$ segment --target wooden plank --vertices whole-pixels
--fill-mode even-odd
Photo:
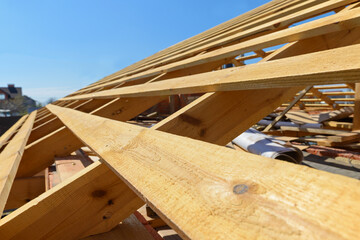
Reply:
[[[241,91],[232,93],[216,93],[207,100],[204,97],[189,105],[174,115],[168,118],[157,127],[161,130],[194,138],[203,140],[209,142],[225,145],[243,131],[244,131],[289,98],[298,90],[297,88],[291,89],[284,88],[282,89],[272,89],[272,91],[262,90]],[[24,170],[27,171],[35,165],[31,163],[32,158],[40,158],[41,150],[50,146],[53,148],[57,146],[56,141],[67,142],[64,149],[63,145],[54,153],[50,151],[43,152],[40,159],[37,164],[44,162],[42,166],[37,166],[36,171],[51,164],[54,155],[65,155],[70,153],[70,150],[75,150],[81,146],[81,142],[75,137],[64,127],[57,134],[49,135],[49,139],[39,141],[36,145],[30,145],[23,160]],[[99,111],[96,115],[112,118],[113,114],[105,108]],[[132,108],[121,108],[119,103],[115,102],[113,105],[122,111]],[[307,48],[305,45],[299,44],[301,51]],[[242,118],[243,114],[247,114],[248,118]],[[199,124],[193,123],[194,118]],[[20,171],[19,176],[25,175]],[[45,162],[44,159],[49,159],[49,162]],[[145,103],[149,99],[144,98]],[[133,104],[136,106],[143,103]],[[231,111],[234,106],[235,110]],[[36,173],[35,169],[32,173]],[[33,156],[31,158],[26,156]]]
[[[179,130],[182,130],[182,128],[179,128]],[[210,136],[211,138],[211,135],[207,135],[205,136]],[[42,221],[46,223],[48,221]],[[245,106],[245,101],[244,104]],[[21,216],[20,214],[19,216]],[[169,124],[169,126],[170,126],[170,125]],[[189,132],[190,132],[190,131],[189,130]]]
[[[156,82],[138,86],[132,86],[104,91],[96,93],[69,97],[61,100],[70,100],[96,98],[130,97],[166,95],[220,91],[228,91],[263,88],[291,87],[300,85],[325,84],[337,83],[340,78],[342,82],[357,82],[360,71],[360,66],[358,53],[360,50],[360,44],[339,48],[282,59],[275,61],[266,62],[235,68],[226,69],[208,73],[199,74],[192,76],[177,78],[161,82]],[[277,68],[277,72],[272,70]],[[257,70],[262,68],[262,71]]]
[[[317,128],[313,128],[299,127],[285,126],[281,126],[280,129],[284,131],[294,131],[299,132],[310,133],[310,135],[318,134],[333,135],[345,134],[349,132],[346,131],[336,130]]]
[[[95,162],[88,167],[23,206],[8,216],[0,220],[0,235],[2,239],[28,239],[29,235],[33,239],[77,239],[101,232],[105,232],[110,230],[115,226],[119,224],[120,220],[126,218],[137,209],[144,204],[142,200],[137,197],[109,168],[99,162]]]
[[[243,91],[229,95],[218,93],[214,94],[205,101],[202,101],[201,104],[192,103],[195,107],[186,106],[187,111],[180,112],[168,118],[163,122],[155,127],[163,131],[167,131],[192,137],[196,137],[196,134],[203,132],[205,127],[208,126],[208,128],[205,135],[201,136],[203,140],[211,142],[215,141],[219,144],[225,144],[237,135],[237,131],[244,131],[264,115],[265,115],[287,98],[289,98],[300,89],[275,89],[272,91],[266,91],[262,90],[256,91]],[[202,122],[198,127],[203,129],[203,131],[193,131],[188,126],[189,122],[192,123],[189,119],[196,119]],[[272,99],[279,99],[272,104],[264,104]],[[217,118],[211,121],[208,121],[215,116],[221,116],[221,121]],[[246,113],[249,117],[245,119],[242,117],[242,113]],[[235,111],[228,111],[236,104]],[[254,100],[253,107],[248,101],[253,99]],[[264,107],[259,108],[256,104],[262,105]],[[201,116],[196,114],[198,110],[201,114]],[[219,103],[225,104],[226,108]],[[176,128],[174,128],[174,123],[176,123]],[[217,127],[222,125],[226,127]],[[217,122],[217,124],[212,123]]]
[[[324,128],[335,128],[343,130],[352,130],[353,124],[353,123],[346,122],[330,121],[325,121],[327,122],[323,122]]]
[[[352,28],[357,27],[359,15],[358,13],[359,9],[355,9],[346,13],[339,14],[315,21],[273,33],[230,46],[221,48],[204,54],[180,61],[161,67],[153,69],[131,76],[109,83],[105,83],[104,85],[113,85],[125,81],[135,80],[141,78],[155,76],[165,71],[169,72],[190,67],[198,66],[201,64],[207,64],[212,61],[216,61],[227,58],[232,59],[239,55],[256,50],[274,46],[286,43],[310,38],[346,29],[350,26]],[[101,86],[95,86],[92,88],[97,88]]]
[[[138,212],[143,216],[146,221],[151,227],[156,228],[166,226],[168,225],[159,217],[158,216],[155,218],[148,216],[146,208],[148,207],[145,205],[142,206],[142,207],[138,209]]]
[[[206,94],[188,105],[154,126],[155,129],[175,134],[205,141],[220,145],[225,145],[237,136],[246,130],[276,108],[283,102],[286,101],[302,88],[278,88],[268,91],[267,89],[212,93]]]
[[[311,115],[307,113],[304,111],[291,111],[286,114],[286,117],[292,121],[293,122],[297,124],[314,123],[318,123],[318,115]]]
[[[222,24],[191,38],[184,41],[180,43],[161,51],[153,55],[119,71],[114,74],[110,75],[95,83],[89,86],[99,85],[99,83],[107,81],[113,76],[118,75],[121,73],[126,74],[130,71],[142,66],[147,63],[150,59],[152,60],[157,59],[158,55],[168,56],[169,52],[172,52],[174,48],[179,48],[179,46],[184,46],[184,44],[188,46],[196,41],[201,40],[204,35],[208,35],[208,33],[214,34],[213,30],[217,29],[216,32],[221,31],[228,31],[225,28],[229,23],[234,21],[238,23],[244,20],[247,22],[252,21],[246,17],[253,15],[249,13],[246,13],[237,17],[232,20],[230,20],[226,23]],[[278,4],[273,2],[266,4],[266,7],[262,6],[256,9],[256,15],[260,15],[258,17],[263,14],[263,11],[271,10],[272,7],[269,7],[269,5],[273,6]],[[278,9],[278,11],[272,11],[272,13],[277,13],[285,11],[288,12],[288,8],[285,7],[284,9]],[[257,12],[260,8],[264,9],[261,11]],[[298,5],[301,1],[296,1]],[[293,0],[290,4],[293,5]],[[280,2],[279,0],[275,2]],[[288,4],[285,6],[290,6]],[[285,1],[288,2],[290,1]],[[250,11],[253,12],[255,11]],[[195,54],[197,53],[192,53]]]
[[[351,83],[347,84],[347,87],[353,90],[354,92],[355,90],[355,84]]]
[[[299,95],[295,97],[295,98],[281,113],[281,114],[274,119],[264,130],[264,131],[268,131],[275,126],[276,123],[283,118],[290,109],[312,88],[312,86],[307,86],[306,88],[301,91],[300,91]]]
[[[240,26],[241,27],[234,30],[237,32],[244,32],[244,30],[252,28],[254,26],[259,26],[259,24],[266,23],[270,22],[275,19],[279,19],[279,16],[284,16],[293,13],[297,10],[294,9],[303,9],[307,6],[311,6],[315,5],[321,1],[316,1],[306,2],[305,4],[301,1],[292,1],[290,6],[277,9],[272,11],[271,14],[267,14],[265,22],[260,16],[262,16],[262,12],[261,12],[257,18],[262,22],[253,22],[252,16],[250,19],[244,16],[249,16],[247,13],[240,16],[235,19],[242,19],[240,24],[242,25],[242,22],[245,21],[247,26],[244,29],[244,26]],[[153,64],[155,59],[158,64],[165,64],[170,61],[165,62],[164,59],[174,56],[173,48],[171,47],[160,52],[166,53],[161,60],[158,58],[158,54],[155,54],[146,59],[142,60],[140,65],[136,64],[130,66],[97,82],[101,82],[108,81],[114,78],[128,75],[134,73],[134,69],[137,73],[140,70],[144,70],[144,67],[152,67],[155,65],[149,66],[151,62]],[[195,43],[199,43],[204,46],[203,40],[209,40],[213,42],[214,38],[198,39],[202,34],[200,34],[183,42],[187,42],[186,47],[190,47],[199,46],[194,44]],[[182,55],[182,59],[191,56],[192,56],[204,51],[206,48],[202,48],[190,51],[185,51],[188,53]],[[256,30],[262,33],[267,30],[274,30],[274,22],[273,24],[269,23],[271,24]],[[225,36],[223,34],[219,36],[219,35],[212,33],[211,35],[219,38],[219,37],[224,39]],[[230,36],[229,35],[228,29],[222,29],[219,31],[226,31],[226,36]],[[286,18],[289,19],[295,21],[294,16]],[[266,7],[263,11],[268,11],[271,7]],[[297,5],[303,5],[298,7],[293,2],[297,2]],[[175,47],[181,45],[181,43],[173,46]],[[281,23],[275,26],[280,27]],[[317,10],[321,9],[321,7],[317,7]],[[266,5],[268,6],[270,4],[271,6],[272,2]],[[214,46],[209,46],[210,48],[214,48]],[[306,15],[310,13],[308,12],[304,14]],[[301,13],[300,16],[305,17]],[[170,59],[173,61],[175,59]],[[225,26],[221,25],[219,26]],[[207,31],[206,30],[205,35]]]
[[[0,154],[0,170],[1,168],[0,175],[0,215],[2,215],[3,211],[13,183],[24,149],[27,140],[30,134],[34,120],[36,115],[36,111],[33,111],[27,119],[18,132]]]
[[[6,205],[4,209],[6,210],[19,208],[28,202],[45,192],[45,180],[44,176],[33,176],[35,177],[25,178],[19,178],[14,180]]]
[[[334,109],[338,109],[341,107],[330,98],[322,94],[323,93],[316,89],[311,89],[311,92],[317,97],[321,99],[326,103],[332,108]]]
[[[345,107],[347,108],[342,108],[338,110],[333,111],[324,113],[321,113],[319,116],[319,122],[321,123],[327,121],[336,120],[340,120],[349,116],[354,113],[354,109],[350,107]]]
[[[81,240],[137,240],[155,240],[153,236],[149,233],[141,222],[132,214],[131,216],[126,219],[120,224],[116,227],[110,231],[105,233],[95,235],[84,238]]]
[[[314,86],[314,89],[341,89],[348,88],[348,86],[344,84],[335,84],[337,85],[333,85],[319,86]]]
[[[333,142],[354,142],[359,140],[360,138],[360,133],[354,132],[350,132],[352,133],[345,133],[337,134],[333,136],[329,136],[328,139]]]
[[[207,46],[203,46],[197,51],[201,52],[207,49],[207,47],[213,48],[215,44],[219,47],[222,46],[222,47],[226,44],[229,39],[233,40],[246,37],[250,37],[257,33],[263,32],[267,30],[282,29],[282,27],[286,27],[298,21],[304,20],[308,17],[312,17],[318,14],[325,13],[326,9],[331,10],[337,5],[341,6],[346,5],[345,1],[334,1],[330,2],[326,1],[310,8],[306,8],[299,12],[294,12],[293,14],[286,16],[282,18],[276,18],[271,21],[261,25],[254,24],[252,28],[246,30],[230,36],[225,38],[220,38],[220,40],[213,42]],[[150,68],[155,66],[152,64],[147,64],[145,67],[136,69],[137,70],[131,73],[136,73]],[[168,58],[167,63],[171,60],[172,61],[176,61],[181,60],[181,53],[178,55],[176,55],[171,58]],[[254,49],[247,51],[248,52],[255,50],[261,49],[267,47],[258,47]],[[268,36],[272,39],[277,39],[272,36]],[[244,52],[241,52],[237,54],[238,56]],[[166,63],[162,62],[162,66]],[[355,1],[349,1],[350,3]],[[299,38],[294,40],[300,40]],[[237,49],[241,49],[238,46]],[[282,43],[272,45],[277,45]]]
[[[332,109],[332,108],[329,104],[325,103],[321,104],[316,104],[302,103],[305,107],[309,107],[322,109]],[[340,107],[354,107],[354,104],[344,103],[346,104],[336,104]],[[289,104],[282,104],[282,106],[286,106]]]
[[[323,92],[324,95],[329,96],[340,96],[338,95],[347,96],[353,95],[356,93],[352,92]],[[313,96],[313,94],[311,93],[307,93],[306,96]]]
[[[271,92],[262,90],[256,91],[244,91],[228,95],[218,93],[216,98],[210,98],[200,106],[200,104],[190,110],[185,111],[188,117],[178,114],[166,119],[167,120],[157,127],[164,131],[171,131],[177,134],[187,135],[192,137],[201,131],[192,131],[187,125],[191,116],[195,119],[198,115],[192,115],[201,109],[200,113],[206,113],[205,115],[200,117],[199,120],[207,124],[201,124],[201,128],[208,126],[207,133],[201,138],[210,141],[216,141],[221,144],[225,144],[238,134],[236,132],[245,130],[249,127],[264,115],[269,112],[278,105],[285,99],[288,98],[298,91],[298,89],[275,89]],[[230,118],[224,115],[225,113],[229,113],[228,109],[230,109],[235,105],[237,105]],[[214,113],[224,117],[222,122],[217,118],[211,121],[208,119],[215,117]],[[258,99],[253,106],[248,104],[248,98],[253,99]],[[274,102],[273,104],[264,104],[271,99],[279,99],[278,102]],[[249,118],[243,119],[241,112],[245,112],[248,114]],[[219,103],[232,104],[226,108]],[[256,107],[256,103],[264,106],[261,108]],[[219,128],[217,127],[224,123],[224,127]],[[212,125],[213,122],[219,122],[220,125],[216,124]],[[219,112],[208,111],[211,109]],[[251,114],[253,114],[253,118],[250,118]],[[174,128],[174,123],[176,123],[176,128]],[[212,106],[209,110],[208,106]],[[178,118],[174,117],[176,116],[181,116]],[[181,122],[177,122],[180,118]],[[228,122],[230,126],[226,126]],[[170,119],[174,119],[171,122]]]
[[[60,120],[51,114],[49,114],[53,117],[51,119],[47,121],[37,125],[37,126],[33,128],[32,132],[29,138],[28,144],[29,144],[45,136],[62,127],[63,127],[63,125]],[[110,101],[112,100],[107,99],[107,100],[101,99],[103,100],[94,100],[80,101],[76,104],[67,105],[67,107],[85,112],[89,112],[94,109],[98,108],[104,105]]]
[[[66,127],[62,127],[26,146],[22,161],[17,174],[17,177],[29,177],[44,169],[53,163],[55,156],[66,156],[83,146],[83,143],[70,132]],[[152,98],[139,98],[129,99],[123,98],[114,102],[106,107],[102,106],[94,110],[93,114],[121,121],[127,121],[141,113],[164,99],[163,97],[156,97]],[[90,111],[91,108],[87,110],[85,111]]]
[[[170,116],[153,127],[155,129],[179,135],[193,138],[220,145],[225,145],[237,136],[246,130],[281,104],[289,99],[302,88],[282,88],[267,90],[267,89],[235,91],[231,92],[219,92],[206,94],[196,100]],[[310,49],[314,48],[314,42],[310,45],[305,42],[299,42],[277,50],[261,61],[270,61],[277,58],[290,56],[297,53],[302,53]],[[248,117],[244,118],[245,114]]]
[[[302,239],[319,237],[329,239],[357,239],[360,223],[360,205],[357,200],[360,196],[359,180],[331,174],[313,169],[237,151],[191,139],[89,115],[83,113],[54,106],[49,106],[50,110],[58,116],[73,132],[106,161],[110,168],[128,183],[164,220],[184,238],[195,239],[226,239],[239,238],[244,239],[260,237],[265,238]],[[293,179],[279,188],[279,184],[289,178]],[[89,124],[84,125],[79,119],[85,120]],[[111,136],[112,142],[106,141]],[[347,211],[351,205],[352,211]],[[124,136],[119,138],[114,136]]]
[[[0,137],[0,149],[2,148],[5,143],[9,141],[9,140],[18,129],[24,122],[28,116],[29,115],[25,115],[22,117],[11,127],[2,135]]]
[[[355,86],[355,102],[354,111],[353,126],[353,130],[360,130],[360,83],[356,83]]]
[[[160,55],[164,56],[168,56],[171,51],[173,53],[175,47],[178,51],[182,47],[192,45],[194,42],[201,41],[205,38],[207,39],[217,33],[221,32],[228,31],[229,23],[234,21],[236,25],[240,24],[242,25],[244,21],[248,22],[252,20],[254,15],[257,15],[257,19],[263,16],[264,12],[268,12],[268,10],[272,10],[270,14],[281,12],[281,9],[276,9],[278,10],[272,9],[275,5],[279,5],[278,2],[290,2],[288,1],[280,1],[276,0],[264,5],[257,8],[249,12],[239,16],[229,21],[214,27],[211,29],[197,35],[189,39],[183,41],[157,53],[143,60],[130,66],[125,69],[121,70],[117,73],[111,75],[117,75],[121,72],[125,72],[130,68],[135,70],[135,66],[138,67],[148,63],[150,59],[152,60],[156,59]],[[110,78],[106,77],[98,82],[101,82]],[[300,1],[294,1],[298,4]],[[284,6],[289,6],[288,4]],[[275,15],[273,18],[277,16]]]

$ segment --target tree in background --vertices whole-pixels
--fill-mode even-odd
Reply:
[[[54,97],[52,97],[47,100],[45,105],[50,104],[56,101],[57,99]]]

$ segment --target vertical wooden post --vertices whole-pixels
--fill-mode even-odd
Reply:
[[[353,130],[360,130],[360,83],[356,83],[355,88],[355,104],[354,111],[353,126]]]

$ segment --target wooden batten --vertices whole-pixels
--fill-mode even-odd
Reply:
[[[298,142],[323,146],[359,149],[360,133],[360,4],[358,0],[275,0],[159,52],[87,86],[37,111],[23,117],[0,138],[0,211],[18,208],[0,220],[0,239],[152,239],[159,239],[157,235],[150,235],[138,219],[135,211],[146,203],[158,216],[184,239],[358,239],[360,226],[360,189],[358,180],[317,170],[224,147],[236,137],[263,119],[275,119],[263,131],[287,142]],[[78,166],[69,167],[69,154],[84,147],[100,160],[85,162],[77,160]],[[42,176],[35,175],[55,163],[59,171],[59,184],[50,189]],[[285,117],[300,125],[276,127],[276,122]],[[169,111],[161,115],[157,109],[162,109],[163,103]],[[289,113],[295,106],[305,110]],[[327,109],[326,113],[305,111]],[[319,128],[309,127],[313,123],[318,124]],[[271,114],[276,108],[280,115]]]

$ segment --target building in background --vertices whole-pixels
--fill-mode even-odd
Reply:
[[[6,87],[0,87],[0,100],[6,100],[15,99],[17,97],[22,96],[22,88],[20,87],[15,87],[15,85],[13,84],[8,84],[8,86]]]
[[[0,117],[19,116],[29,113],[33,111],[37,108],[37,104],[36,101],[31,98],[27,96],[22,94],[22,88],[20,87],[15,87],[15,84],[8,84],[8,86],[6,87],[0,87]]]
[[[0,87],[0,136],[9,128],[23,115],[31,112],[37,109],[37,102],[31,98],[22,94],[22,87],[17,87],[13,84],[8,84],[8,87]]]

